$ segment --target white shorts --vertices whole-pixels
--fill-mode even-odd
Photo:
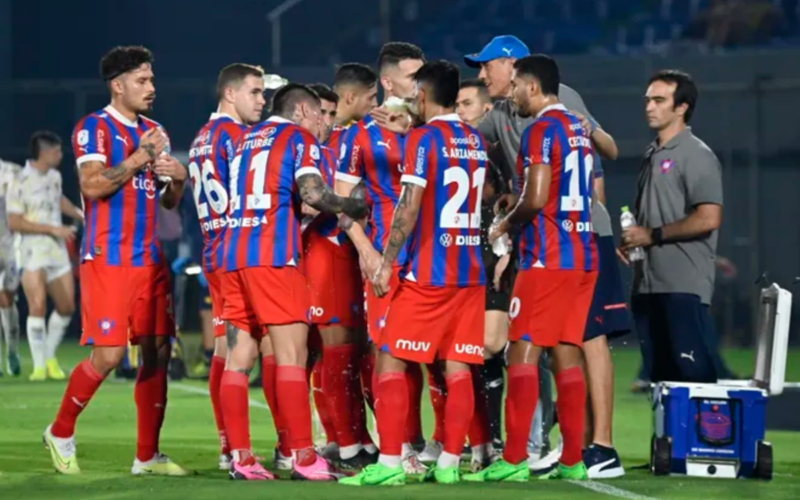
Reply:
[[[12,251],[11,253],[0,256],[0,291],[14,292],[18,289],[19,285],[20,271]]]
[[[66,274],[72,272],[72,265],[66,247],[62,242],[44,241],[45,244],[37,245],[30,241],[23,239],[21,249],[20,264],[24,272],[33,272],[42,270],[45,272],[47,284]]]

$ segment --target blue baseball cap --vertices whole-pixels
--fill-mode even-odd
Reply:
[[[479,68],[481,64],[496,59],[504,57],[521,58],[530,55],[529,47],[518,38],[512,35],[501,35],[495,37],[484,47],[480,53],[472,54],[464,56],[466,65],[473,68]]]

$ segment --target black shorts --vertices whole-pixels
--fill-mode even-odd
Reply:
[[[708,310],[709,306],[701,303],[699,296],[686,293],[663,293],[655,294],[635,295],[632,300],[632,311],[641,346],[645,371],[653,382],[667,381],[676,382],[717,383],[717,374],[714,360],[713,323]]]
[[[492,284],[487,284],[486,289],[485,311],[491,311],[495,310],[499,311],[508,312],[510,303],[510,294],[504,291],[496,291]]]
[[[618,265],[613,236],[596,237],[599,256],[599,272],[584,334],[584,342],[604,335],[610,338],[618,337],[626,334],[631,331],[631,319]]]

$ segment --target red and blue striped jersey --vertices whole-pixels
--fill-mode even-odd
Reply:
[[[348,241],[345,232],[340,230],[338,226],[338,217],[332,214],[320,213],[313,218],[306,230],[307,231],[313,231],[339,245]],[[334,179],[338,163],[335,150],[325,146],[321,147],[321,160],[319,169],[325,182],[332,189],[334,185]]]
[[[127,183],[107,198],[93,200],[82,197],[85,213],[85,229],[80,251],[82,261],[92,260],[115,266],[138,267],[163,264],[163,256],[160,242],[156,234],[157,216],[160,200],[156,174],[149,167],[141,170]],[[78,168],[88,162],[99,161],[111,168],[120,164],[138,149],[141,136],[148,130],[161,126],[156,122],[143,116],[131,121],[110,105],[87,116],[77,122],[72,135],[72,145]]]
[[[319,175],[320,147],[315,137],[307,130],[281,117],[274,116],[261,123],[247,129],[236,143],[236,155],[230,165],[229,195],[230,199],[229,217],[223,238],[224,270],[231,271],[251,267],[269,266],[273,267],[298,266],[301,258],[301,201],[296,179],[307,174]]]
[[[372,117],[368,116],[349,128],[341,143],[337,179],[354,185],[365,179],[366,198],[371,207],[368,232],[373,245],[378,252],[383,252],[388,238],[395,207],[399,198],[401,187],[400,177],[402,176],[404,137],[400,135],[380,127]],[[401,261],[405,260],[404,251],[401,255]]]
[[[355,122],[352,122],[344,125],[335,125],[332,129],[331,134],[325,144],[325,145],[335,152],[337,160],[343,155],[341,147],[342,142],[347,132]]]
[[[440,287],[451,286],[477,286],[485,284],[485,273],[481,250],[481,205],[488,158],[484,139],[478,131],[453,114],[436,117],[423,126],[412,131],[406,141],[404,172],[401,180],[405,184],[416,184],[424,189],[418,220],[407,242],[407,258],[402,276],[406,279],[424,285]]]
[[[520,193],[522,191],[529,167],[538,164],[551,165],[551,181],[548,200],[545,207],[532,220],[521,228],[520,243],[520,269],[526,270],[534,267],[558,270],[598,270],[598,256],[592,228],[591,213],[593,187],[593,144],[579,118],[570,112],[561,104],[546,107],[538,116],[536,120],[523,132],[517,164]]]
[[[200,130],[192,143],[189,153],[190,162],[188,168],[193,190],[193,196],[204,241],[202,257],[202,264],[205,272],[213,272],[222,267],[222,254],[219,250],[226,223],[229,206],[228,186],[229,180],[229,165],[235,155],[235,143],[247,127],[228,115],[213,113],[208,122]]]

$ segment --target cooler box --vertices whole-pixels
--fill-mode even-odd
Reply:
[[[757,335],[756,371],[753,381],[720,381],[716,384],[705,384],[662,382],[655,385],[652,396],[655,429],[651,449],[651,471],[656,475],[679,474],[703,477],[736,478],[741,477],[772,479],[772,445],[764,440],[766,425],[766,405],[770,394],[781,394],[784,386],[792,294],[774,284],[762,290]]]

